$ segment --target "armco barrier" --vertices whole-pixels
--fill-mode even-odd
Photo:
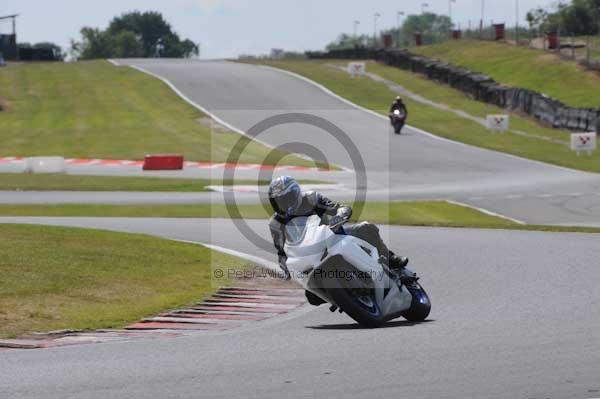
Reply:
[[[352,59],[356,60],[369,59],[374,59],[376,54],[376,50],[368,48],[360,47],[350,49],[334,50],[326,52],[306,52],[306,56],[311,59]]]
[[[65,173],[66,171],[65,159],[62,157],[31,157],[25,159],[25,173]]]
[[[586,109],[569,107],[558,101],[535,91],[504,86],[495,81],[491,77],[439,61],[412,54],[405,50],[377,50],[374,59],[385,64],[425,75],[428,78],[450,86],[462,91],[472,98],[504,108],[533,116],[542,122],[555,128],[577,131],[597,131],[600,127],[600,108]]]
[[[146,155],[144,161],[143,170],[179,170],[183,169],[184,163],[184,158],[182,155],[168,154],[158,154],[154,155]]]
[[[545,124],[556,128],[577,131],[595,131],[600,130],[600,108],[586,109],[569,107],[558,101],[540,93],[530,90],[504,86],[495,81],[491,77],[443,62],[425,57],[412,54],[406,50],[394,49],[378,49],[356,48],[326,52],[306,52],[307,58],[324,59],[328,58],[337,59],[373,59],[384,64],[424,75],[428,78],[450,86],[465,93],[474,99],[514,111],[533,116]]]

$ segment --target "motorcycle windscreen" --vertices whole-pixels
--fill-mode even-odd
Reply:
[[[309,217],[295,217],[285,225],[286,244],[291,245],[297,245],[302,242],[305,236]]]
[[[306,247],[315,245],[322,241],[324,237],[322,237],[323,229],[321,218],[317,215],[307,216],[309,217],[303,216],[294,218],[286,224],[285,231],[286,237],[286,246],[301,246]]]
[[[285,232],[286,236],[285,251],[288,257],[287,262],[288,268],[298,270],[305,270],[313,267],[319,263],[323,255],[327,249],[328,238],[334,234],[325,226],[321,226],[321,218],[315,215],[310,217],[298,217],[291,220],[286,226]]]

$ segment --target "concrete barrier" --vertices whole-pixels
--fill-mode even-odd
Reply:
[[[25,173],[66,173],[66,165],[64,157],[30,157],[25,159]]]
[[[144,159],[143,170],[179,170],[183,169],[184,159],[183,155],[169,154],[156,154],[154,155],[146,155]]]
[[[487,128],[492,131],[499,131],[501,132],[510,130],[509,129],[510,118],[509,115],[487,115],[486,122],[487,120]]]

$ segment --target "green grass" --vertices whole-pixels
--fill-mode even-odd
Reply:
[[[411,52],[438,59],[479,72],[489,75],[499,82],[507,85],[529,89],[544,93],[574,107],[600,107],[600,77],[597,73],[587,71],[581,66],[574,62],[561,60],[555,55],[547,52],[500,43],[465,40],[461,40],[417,48],[412,48]]]
[[[460,117],[449,111],[444,111],[405,98],[409,111],[409,124],[449,139],[477,146],[570,168],[600,173],[600,151],[596,151],[591,157],[585,156],[579,157],[565,145],[531,137],[525,137],[510,133],[492,134],[484,127],[473,121]],[[338,61],[325,60],[321,61],[264,61],[266,64],[298,73],[322,84],[337,94],[368,109],[387,115],[391,101],[397,95],[385,83],[375,82],[368,77],[352,78],[349,74],[327,65]],[[470,100],[460,92],[425,79],[415,74],[402,71],[392,67],[368,64],[369,70],[375,72],[428,98],[445,103],[456,109],[463,109],[477,116],[484,116],[489,112],[493,113],[504,112],[497,108]],[[544,128],[529,119],[511,115],[512,128],[534,135],[567,140],[568,136],[559,131]]]
[[[447,86],[438,84],[430,80],[423,76],[396,68],[390,67],[374,62],[369,62],[368,66],[368,70],[388,80],[398,83],[410,91],[421,95],[432,101],[450,106],[451,109],[458,110],[462,110],[474,116],[485,119],[489,114],[506,114],[506,110],[492,105],[470,99],[461,92]],[[524,132],[528,134],[566,141],[568,141],[569,137],[566,132],[541,126],[536,120],[515,114],[511,114],[510,123],[512,129]]]
[[[61,329],[82,329],[117,328],[168,309],[191,304],[212,292],[211,265],[239,268],[246,266],[244,261],[212,251],[200,246],[169,241],[148,236],[82,229],[54,227],[15,225],[2,225],[0,231],[0,337],[9,338],[35,331],[47,331]]]
[[[201,192],[210,191],[206,186],[213,185],[231,186],[235,183],[230,180],[188,179],[178,178],[154,177],[136,177],[100,176],[53,174],[42,175],[30,174],[0,174],[0,191],[6,190],[15,191],[125,191],[148,192]],[[235,180],[236,185],[268,185],[269,181],[243,180]],[[304,184],[324,184],[324,182],[309,180],[300,180]]]
[[[587,232],[596,233],[600,232],[598,228],[521,225],[506,219],[485,214],[471,208],[442,201],[397,201],[393,202],[370,202],[353,206],[355,211],[352,221],[368,220],[374,223],[395,225],[463,228],[481,228],[565,232]],[[0,205],[0,217],[7,216],[94,217],[154,217],[177,218],[228,218],[265,219],[271,216],[272,210],[260,204],[254,205],[239,205],[237,215],[222,204],[164,205],[147,205],[143,204],[127,205],[95,205],[69,204],[67,205]]]
[[[27,64],[0,69],[0,101],[7,103],[7,110],[0,112],[0,156],[35,156],[56,155],[71,157],[139,160],[149,153],[181,153],[187,160],[224,162],[237,141],[248,142],[247,138],[235,133],[215,133],[198,121],[205,116],[196,109],[183,101],[166,85],[158,80],[128,67],[115,67],[104,60],[72,63],[39,63]],[[240,157],[239,162],[262,163],[271,149],[252,141]],[[308,165],[312,164],[295,156],[289,155],[283,158],[281,164]]]
[[[0,216],[49,216],[72,217],[80,216],[99,217],[154,217],[187,218],[193,217],[200,218],[230,218],[229,213],[224,205],[198,204],[179,204],[157,205],[139,204],[125,205],[83,204],[37,205],[2,205],[0,207]],[[239,207],[243,217],[252,219],[263,218],[270,216],[267,210],[260,205],[244,205]]]

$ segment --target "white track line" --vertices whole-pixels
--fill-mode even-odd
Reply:
[[[229,186],[215,185],[206,186],[207,189],[218,192],[228,192],[251,193],[255,193],[266,192],[268,188],[255,185],[233,185]],[[345,191],[354,191],[349,189],[343,184],[302,184],[303,190],[310,191],[322,191],[326,190]]]
[[[214,306],[236,307],[253,308],[280,309],[281,310],[290,310],[294,309],[298,307],[298,305],[294,304],[289,305],[285,304],[260,303],[250,302],[242,302],[244,301],[236,302],[232,302],[228,301],[222,302],[207,300],[203,305]]]
[[[483,208],[456,201],[450,200],[444,200],[448,203],[473,209],[485,214],[505,219],[521,225],[525,225],[527,224],[523,221],[506,216],[498,213],[487,210]]]
[[[253,262],[272,271],[281,272],[278,264],[274,262],[252,255],[235,250],[222,247],[219,246],[201,242],[186,240],[172,240],[176,241],[190,244],[201,245],[210,249],[223,253],[230,255]]]
[[[277,148],[274,146],[257,138],[248,136],[246,132],[225,121],[214,114],[204,107],[198,104],[192,100],[182,92],[169,80],[142,67],[135,65],[128,65],[129,67],[151,76],[163,82],[177,94],[181,98],[190,105],[199,110],[221,125],[239,134],[249,138],[269,148]],[[353,170],[343,166],[335,164],[332,165],[347,172],[353,172]],[[313,162],[312,159],[302,154],[295,153],[293,154],[305,160]],[[109,62],[116,66],[121,66],[117,61],[108,59]]]
[[[149,75],[163,82],[170,88],[181,98],[190,105],[201,111],[203,113],[207,115],[218,123],[237,133],[241,135],[246,136],[246,132],[226,122],[202,106],[193,101],[182,92],[169,80],[161,76],[136,65],[128,65],[128,66],[141,72]],[[258,139],[253,138],[253,139],[270,148],[274,148],[275,147],[267,143],[263,142]]]
[[[490,152],[511,158],[543,165],[559,169],[565,171],[592,174],[589,172],[581,171],[526,158],[521,157],[511,154],[501,152],[460,142],[438,136],[432,133],[410,125],[405,125],[409,128],[421,134],[436,140],[442,141],[466,147]],[[255,65],[261,68],[269,69],[275,71],[297,78],[318,88],[342,102],[355,108],[387,121],[387,117],[383,115],[352,102],[344,98],[322,85],[314,81],[299,74],[293,72],[270,66],[264,65]]]

